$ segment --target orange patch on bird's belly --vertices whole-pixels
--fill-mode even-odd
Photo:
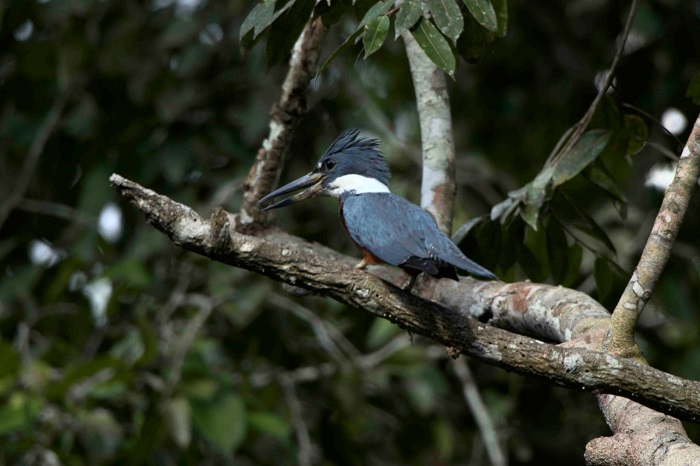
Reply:
[[[385,263],[382,260],[375,256],[369,251],[365,249],[360,247],[359,249],[362,251],[363,255],[363,259],[362,259],[365,264],[381,264]]]

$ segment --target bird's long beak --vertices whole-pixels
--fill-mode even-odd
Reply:
[[[312,172],[302,177],[283,186],[263,197],[259,202],[261,203],[281,195],[305,188],[309,188],[301,192],[283,200],[264,208],[263,211],[287,206],[312,197],[318,193],[323,187],[321,182],[326,176],[325,174]]]

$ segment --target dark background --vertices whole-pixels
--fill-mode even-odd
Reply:
[[[237,33],[255,1],[180,2],[119,0],[9,0],[0,5],[0,203],[14,203],[0,230],[0,461],[9,464],[137,464],[296,464],[299,426],[293,423],[299,409],[318,464],[489,464],[478,429],[462,395],[462,388],[442,350],[430,341],[410,337],[388,323],[320,297],[290,298],[276,282],[181,251],[144,222],[141,215],[115,195],[107,180],[113,171],[188,205],[206,217],[217,205],[236,212],[245,175],[268,129],[269,111],[279,95],[287,65],[266,63],[265,39],[243,54]],[[508,35],[489,44],[476,64],[462,62],[450,86],[458,161],[458,194],[454,229],[470,218],[488,213],[491,207],[534,178],[561,135],[582,116],[595,96],[594,76],[610,66],[626,16],[628,2],[510,2]],[[604,161],[626,197],[618,204],[577,178],[567,184],[567,194],[578,201],[614,243],[602,263],[585,247],[566,284],[592,294],[610,309],[636,263],[663,194],[643,184],[651,167],[671,164],[667,152],[679,154],[699,109],[685,93],[698,69],[700,26],[697,5],[678,1],[642,1],[608,103],[645,120],[651,143],[635,155],[607,154]],[[297,131],[283,175],[286,182],[304,173],[341,130],[356,126],[380,138],[394,174],[391,190],[419,202],[420,138],[412,86],[403,44],[391,34],[384,47],[364,61],[360,45],[349,48],[310,84],[309,111]],[[551,387],[470,361],[482,395],[512,464],[582,464],[586,441],[609,432],[593,396]],[[652,365],[694,380],[700,379],[698,199],[694,199],[665,274],[644,315],[639,340]],[[292,233],[358,256],[337,219],[337,205],[320,199],[276,212],[274,223]],[[541,276],[534,276],[483,228],[474,230],[461,246],[509,281],[528,278],[555,283],[541,234],[525,232]],[[358,19],[347,13],[328,33],[322,61],[353,31]],[[690,122],[676,138],[663,132],[659,122],[668,108],[676,108]],[[358,365],[361,355],[384,351],[386,357],[370,368]],[[309,367],[310,382],[286,383],[297,369]],[[320,324],[337,329],[345,337],[324,337]],[[51,108],[59,113],[54,125],[45,123]],[[687,425],[692,439],[700,439],[698,426]],[[567,210],[552,201],[553,212]]]

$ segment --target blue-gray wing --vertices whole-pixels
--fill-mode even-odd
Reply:
[[[423,209],[401,197],[390,193],[367,193],[357,196],[350,196],[344,200],[342,208],[343,220],[354,242],[360,247],[367,250],[386,263],[397,266],[405,265],[422,270],[432,275],[451,275],[444,270],[449,267],[454,277],[452,266],[483,278],[496,279],[494,274],[465,256],[453,242],[440,231],[431,215]]]
[[[403,264],[412,257],[421,258],[428,258],[428,252],[425,247],[426,231],[437,228],[434,220],[426,211],[399,196],[389,193],[368,193],[356,196],[350,196],[344,200],[342,208],[343,220],[353,240],[358,246],[367,250],[386,263],[397,266]]]

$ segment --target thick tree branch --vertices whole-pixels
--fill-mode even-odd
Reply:
[[[310,243],[270,228],[259,237],[236,233],[231,227],[238,218],[219,209],[207,222],[191,209],[117,175],[112,175],[111,182],[118,192],[142,211],[149,222],[164,233],[177,245],[215,260],[248,270],[331,297],[355,309],[360,309],[389,320],[413,333],[428,337],[481,361],[555,384],[579,390],[622,395],[652,408],[687,420],[700,421],[700,383],[686,380],[629,360],[572,346],[576,343],[597,345],[595,328],[601,327],[603,309],[587,296],[575,291],[552,286],[524,283],[480,282],[467,278],[457,283],[445,279],[421,284],[418,296],[405,293],[393,284],[365,271],[353,269],[354,260],[322,246]],[[558,323],[554,325],[543,325],[542,331],[555,338],[563,330],[569,346],[553,345],[502,330],[466,317],[467,312],[498,323],[506,320],[501,317],[521,315],[521,326],[533,325],[538,333],[538,317],[531,318],[526,310],[545,308],[541,315],[551,315]],[[456,304],[446,301],[447,307],[424,298],[438,299],[449,294],[452,287],[460,287],[463,296],[475,296],[457,310],[449,308]]]
[[[667,263],[679,229],[686,211],[694,188],[700,174],[700,115],[691,132],[687,143],[678,162],[674,179],[666,190],[662,204],[637,266],[614,311],[611,322],[611,335],[608,351],[612,354],[644,361],[634,340],[634,331],[638,320],[658,281]]]
[[[607,466],[648,465],[700,465],[700,448],[689,439],[681,423],[676,419],[646,407],[627,399],[615,395],[598,395],[599,404],[608,424],[615,434],[609,437],[599,437],[592,440],[586,445],[585,455],[586,465]]]
[[[402,36],[404,41],[414,86],[421,131],[423,162],[421,197],[421,206],[433,215],[440,229],[449,236],[451,231],[455,197],[455,155],[449,97],[445,75],[430,59],[419,46],[410,33],[406,32]]]
[[[288,73],[282,87],[282,95],[271,111],[270,132],[259,151],[244,183],[244,194],[240,212],[240,218],[237,226],[240,232],[253,232],[265,219],[265,215],[257,205],[257,201],[272,190],[278,181],[295,127],[306,112],[306,97],[308,84],[316,69],[320,49],[326,30],[320,18],[309,20],[293,48]]]

